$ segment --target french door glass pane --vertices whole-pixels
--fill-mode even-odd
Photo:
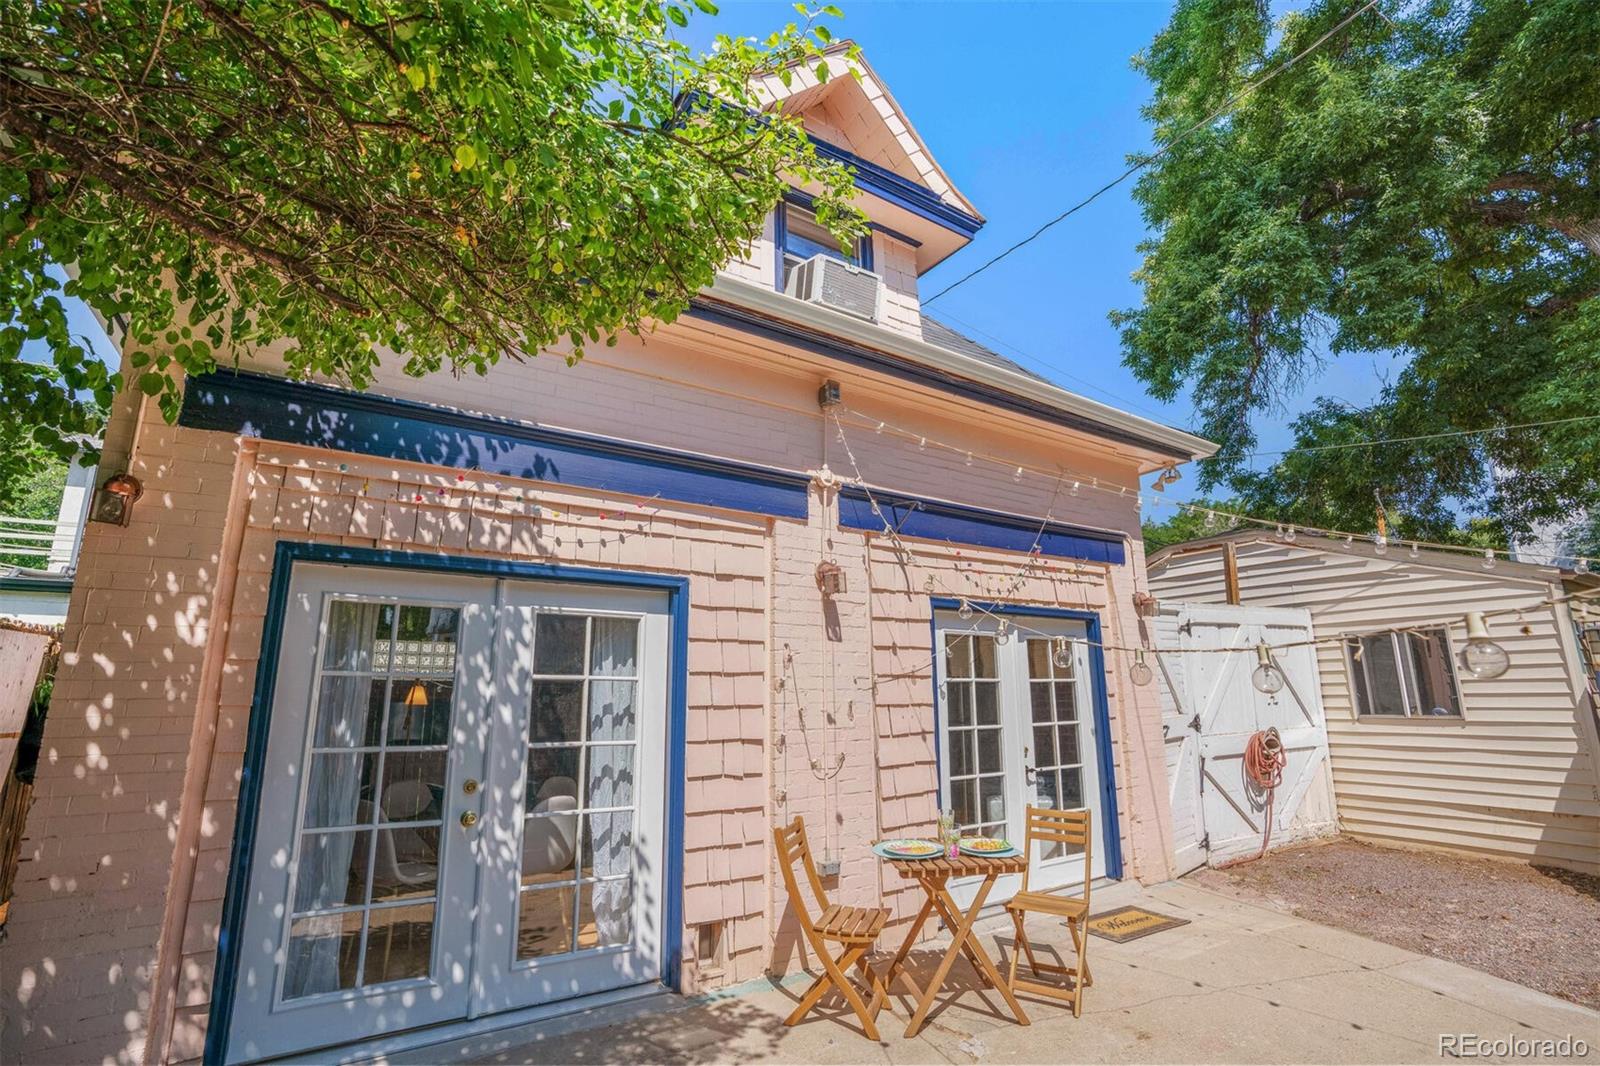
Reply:
[[[517,958],[531,959],[632,942],[633,858],[639,623],[637,618],[538,611],[535,618],[522,857],[522,887],[518,907]]]
[[[1033,723],[1031,748],[1027,755],[1034,769],[1032,803],[1042,808],[1071,809],[1084,806],[1082,783],[1082,748],[1079,730],[1076,684],[1071,660],[1064,666],[1055,665],[1053,640],[1035,638],[1028,641],[1029,703]],[[1082,849],[1068,849],[1059,843],[1050,843],[1041,850],[1040,859],[1056,859]]]
[[[946,750],[950,752],[951,804],[962,833],[979,835],[1004,835],[1006,817],[1005,778],[996,641],[991,635],[946,634],[945,643]]]
[[[426,976],[431,966],[449,734],[460,618],[459,608],[338,598],[329,604],[317,674],[317,713],[311,729],[305,798],[297,841],[283,995],[287,999]]]

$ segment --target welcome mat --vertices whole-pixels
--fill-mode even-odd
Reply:
[[[1089,932],[1102,938],[1118,943],[1124,943],[1168,929],[1190,924],[1188,920],[1171,917],[1130,906],[1092,916],[1086,921]]]

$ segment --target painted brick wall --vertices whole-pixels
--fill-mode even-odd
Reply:
[[[0,954],[0,1013],[4,1013],[4,1062],[138,1061],[142,1056],[156,955],[169,883],[194,709],[208,634],[211,599],[233,466],[234,440],[166,426],[150,404],[139,427],[138,452],[128,468],[147,489],[127,528],[88,524],[66,624],[63,653],[44,738],[4,950]]]

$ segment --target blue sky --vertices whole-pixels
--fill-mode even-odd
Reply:
[[[846,18],[828,21],[836,33],[854,38],[908,113],[940,163],[989,220],[972,245],[923,278],[923,292],[935,293],[1124,170],[1127,153],[1148,147],[1148,128],[1138,112],[1150,88],[1129,62],[1165,24],[1172,5],[1166,2],[1001,3],[840,0]],[[1130,197],[1130,179],[1029,246],[931,306],[947,322],[1077,392],[1187,429],[1192,417],[1187,403],[1159,404],[1125,368],[1107,311],[1137,305],[1140,292],[1131,279],[1146,226]],[[1379,389],[1379,359],[1347,357],[1331,362],[1280,414],[1260,420],[1263,450],[1289,445],[1288,421],[1316,395],[1332,395],[1360,405]],[[705,48],[717,32],[763,35],[797,17],[789,2],[732,0],[714,17],[696,17],[684,37]],[[103,352],[110,350],[91,315],[74,306],[73,325]]]

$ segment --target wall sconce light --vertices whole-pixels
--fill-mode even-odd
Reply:
[[[819,590],[826,596],[832,597],[844,594],[847,590],[846,576],[842,568],[837,564],[830,561],[823,561],[818,564],[816,571],[816,579]]]
[[[96,493],[89,520],[120,526],[127,526],[131,519],[131,505],[143,495],[142,485],[137,478],[124,472],[110,476]]]

